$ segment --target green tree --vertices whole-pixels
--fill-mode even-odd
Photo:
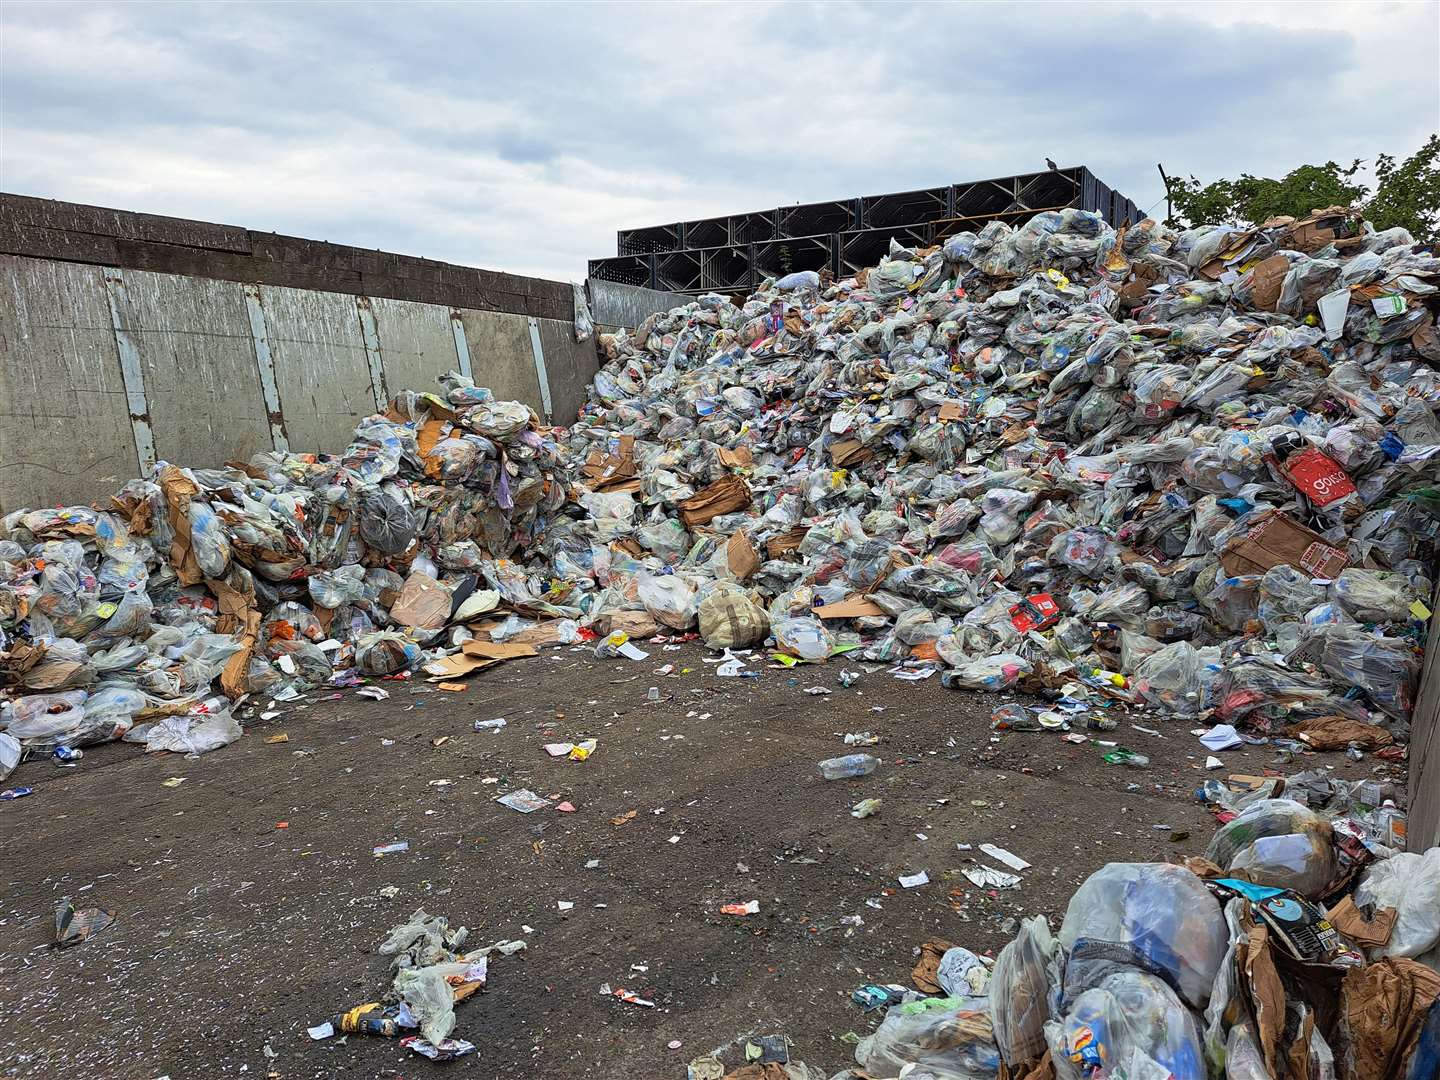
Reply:
[[[1387,154],[1378,155],[1375,168],[1376,185],[1373,192],[1357,177],[1364,162],[1359,159],[1344,167],[1333,161],[1297,167],[1278,179],[1242,174],[1237,180],[1223,179],[1202,185],[1196,177],[1170,179],[1168,192],[1173,208],[1170,224],[1193,225],[1217,223],[1258,224],[1276,215],[1303,217],[1314,209],[1337,205],[1357,207],[1379,230],[1401,225],[1419,239],[1432,239],[1440,228],[1440,135],[1432,135],[1418,151],[1402,162]]]
[[[1402,226],[1418,239],[1429,240],[1440,234],[1440,135],[1432,135],[1420,150],[1400,164],[1390,155],[1379,155],[1376,164],[1377,190],[1365,207],[1366,215],[1378,229]]]

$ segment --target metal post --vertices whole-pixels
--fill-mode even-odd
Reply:
[[[268,418],[273,448],[277,451],[289,451],[288,438],[284,424],[284,417],[276,380],[273,358],[268,337],[268,330],[259,285],[244,286],[244,293],[256,360],[258,374]]]
[[[535,369],[544,413],[547,421],[551,420],[553,412],[551,391],[539,329],[537,317],[527,317]]]
[[[370,298],[362,295],[355,298],[362,334],[362,340],[370,375],[374,403],[377,411],[383,411],[388,405],[388,394],[385,383],[382,353],[373,311],[373,306]]]
[[[147,478],[153,474],[157,460],[146,392],[141,357],[137,342],[129,330],[127,317],[129,303],[122,272],[117,268],[106,267],[103,271],[121,370],[132,427],[133,438],[140,475]]]
[[[473,368],[461,312],[457,310],[451,310],[450,317],[459,370],[464,376],[473,380]]]

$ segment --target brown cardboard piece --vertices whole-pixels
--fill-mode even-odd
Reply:
[[[501,661],[538,655],[538,651],[533,644],[513,641],[505,642],[496,642],[474,639],[464,643],[460,652],[467,656]]]
[[[1395,739],[1385,728],[1337,715],[1311,718],[1292,725],[1284,729],[1285,736],[1299,739],[1318,750],[1344,749],[1353,743],[1365,750],[1375,750],[1391,745]]]
[[[964,419],[965,414],[965,406],[959,402],[946,401],[941,404],[936,419],[943,421],[952,421]]]
[[[1290,263],[1284,255],[1274,255],[1256,264],[1250,271],[1252,280],[1251,288],[1252,302],[1256,309],[1266,311],[1274,311],[1279,299],[1284,280],[1289,271]]]
[[[862,596],[854,596],[838,602],[814,608],[812,614],[819,619],[841,618],[853,618],[873,616],[882,616],[886,614],[879,605]]]
[[[836,467],[845,468],[863,463],[870,460],[874,457],[874,451],[863,445],[858,439],[851,438],[834,441],[829,447],[832,461]]]
[[[737,580],[746,580],[754,574],[760,565],[760,559],[753,545],[743,530],[736,530],[727,543],[727,565],[730,572]]]
[[[1397,909],[1389,907],[1376,910],[1372,918],[1367,919],[1356,905],[1352,894],[1348,894],[1327,912],[1327,918],[1342,935],[1356,944],[1368,948],[1379,948],[1389,943],[1398,914]]]
[[[733,448],[719,448],[717,454],[718,459],[722,465],[728,468],[748,468],[754,466],[753,454],[749,446],[741,445]]]
[[[167,503],[167,513],[173,534],[170,555],[170,561],[182,586],[198,585],[204,578],[191,547],[191,529],[188,513],[191,499],[199,493],[199,487],[177,467],[168,464],[157,474],[157,482]]]
[[[767,557],[773,559],[780,558],[798,549],[805,537],[808,530],[802,526],[791,529],[786,533],[771,538],[766,541],[766,549]]]
[[[941,939],[934,939],[924,942],[920,947],[920,955],[912,971],[912,983],[923,993],[943,995],[944,990],[937,978],[940,962],[945,952],[954,947],[951,942]]]
[[[696,494],[678,504],[681,521],[687,528],[706,524],[718,516],[748,508],[752,500],[750,491],[745,481],[734,475],[728,475],[714,482]]]
[[[221,690],[234,701],[248,690],[248,668],[257,640],[262,617],[258,609],[252,580],[245,575],[249,589],[243,592],[224,581],[211,579],[206,581],[207,586],[216,597],[220,613],[215,628],[216,633],[241,634],[241,650],[230,657],[220,673]]]
[[[1278,1060],[1286,1019],[1286,994],[1270,950],[1268,927],[1259,922],[1251,922],[1248,914],[1242,918],[1242,927],[1249,923],[1247,936],[1236,944],[1235,961],[1241,980],[1241,992],[1248,997],[1255,1028],[1267,1069],[1271,1076],[1279,1076]]]
[[[441,658],[423,665],[423,670],[431,677],[429,681],[436,682],[448,681],[468,676],[476,671],[501,663],[499,659],[467,656],[462,653]]]
[[[1247,532],[1229,540],[1221,554],[1221,563],[1227,573],[1233,576],[1258,575],[1277,565],[1287,564],[1316,578],[1334,579],[1348,563],[1348,555],[1282,511],[1272,510],[1261,515]]]
[[[399,625],[433,630],[443,628],[448,621],[452,606],[451,592],[429,575],[414,570],[406,579],[398,597],[390,612],[392,620]]]
[[[1374,963],[1348,970],[1341,985],[1341,1027],[1344,1044],[1336,1059],[1348,1049],[1353,1080],[1403,1080],[1407,1072],[1407,1062],[1419,1038],[1428,1012],[1440,992],[1440,974],[1408,958],[1386,957]]]
[[[603,453],[597,449],[590,454],[581,470],[591,488],[596,491],[615,491],[634,481],[638,491],[637,468],[634,459],[634,445],[635,439],[633,435],[623,435],[619,439],[615,453]]]

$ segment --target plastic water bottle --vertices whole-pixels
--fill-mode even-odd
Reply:
[[[491,720],[476,720],[473,725],[475,732],[487,730],[497,731],[505,727],[507,723],[506,719],[502,718],[498,718]]]
[[[827,780],[864,776],[874,771],[880,762],[878,758],[868,754],[851,754],[846,756],[827,759],[818,764],[823,777]]]

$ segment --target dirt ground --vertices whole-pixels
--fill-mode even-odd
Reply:
[[[979,951],[999,951],[1020,917],[1039,912],[1057,922],[1075,885],[1108,860],[1161,860],[1203,850],[1214,823],[1195,798],[1205,754],[1185,723],[1144,711],[1125,717],[1110,738],[1152,757],[1146,770],[1102,764],[1097,745],[1070,745],[1053,732],[991,735],[988,720],[1000,698],[868,673],[848,691],[836,683],[841,663],[786,671],[763,668],[760,680],[718,679],[702,648],[649,646],[649,661],[602,660],[566,649],[476,674],[465,694],[438,693],[422,683],[390,682],[387,702],[318,692],[277,719],[252,722],[241,742],[191,761],[119,744],[89,749],[77,769],[27,762],[8,782],[35,786],[35,794],[0,806],[0,1076],[101,1078],[324,1077],[682,1078],[687,1060],[717,1048],[734,1065],[744,1035],[786,1035],[792,1059],[836,1071],[853,1061],[846,1033],[868,1034],[879,1020],[849,1000],[863,982],[907,982],[917,945],[937,936]],[[487,991],[458,1007],[456,1035],[479,1044],[474,1056],[435,1065],[382,1038],[308,1039],[306,1028],[381,993],[388,981],[375,945],[417,907],[471,928],[470,946],[523,936],[527,951],[492,959]],[[956,846],[990,841],[1033,863],[1018,890],[981,891],[958,874],[972,855]],[[52,948],[54,905],[64,895],[114,911],[119,921],[96,938],[63,953]],[[815,762],[847,752],[842,733],[876,732],[881,767],[865,779],[823,782]],[[525,787],[576,806],[524,815],[492,801],[498,794]],[[541,744],[593,736],[600,748],[584,763],[547,757]],[[1223,754],[1229,771],[1261,772],[1274,751],[1252,747]],[[1322,759],[1350,779],[1370,775],[1373,760]],[[600,994],[603,983],[654,999],[653,1010]],[[883,799],[878,816],[856,820],[849,808],[867,796]],[[721,904],[758,899],[759,914],[723,916]],[[923,870],[931,883],[902,890],[896,877]],[[473,732],[474,720],[508,719],[499,734]],[[409,851],[376,858],[373,846],[408,840]],[[692,672],[663,679],[651,672],[667,661]]]

